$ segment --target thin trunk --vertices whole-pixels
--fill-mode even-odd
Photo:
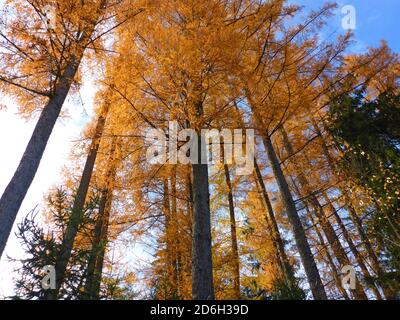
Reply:
[[[106,250],[108,241],[108,235],[109,221],[111,212],[112,198],[112,191],[113,190],[109,189],[105,192],[100,209],[102,216],[104,217],[102,225],[100,243],[100,251],[97,258],[96,262],[94,275],[92,283],[92,293],[91,300],[98,300],[100,297],[100,287],[102,279],[103,270]]]
[[[292,196],[278,159],[269,136],[265,133],[263,136],[263,140],[266,147],[269,160],[271,166],[279,188],[289,221],[292,227],[296,244],[300,254],[301,259],[314,299],[319,300],[326,300],[327,298],[325,290],[309,244],[306,237],[304,229],[299,216]]]
[[[315,213],[321,225],[329,244],[331,247],[336,257],[340,264],[341,268],[348,265],[352,265],[350,260],[347,255],[341,243],[327,217],[325,216],[323,208],[318,199],[314,194],[310,187],[308,180],[304,174],[301,171],[295,163],[294,165],[297,172],[297,178],[301,187],[300,193],[302,190],[306,195],[310,195],[308,201],[315,211]],[[283,139],[283,143],[285,147],[288,157],[292,156],[294,152],[293,148],[290,142],[286,132],[282,126],[280,130]],[[357,285],[355,290],[354,295],[356,299],[366,300],[367,297],[361,285],[357,279]],[[305,195],[303,194],[299,194],[300,197]]]
[[[296,206],[280,164],[279,160],[274,149],[270,136],[266,130],[261,129],[260,132],[268,157],[269,162],[279,188],[283,203],[285,207],[287,216],[292,228],[296,244],[310,287],[314,299],[319,300],[326,300],[327,296],[316,264],[302,224],[296,208]],[[253,117],[257,127],[261,128],[265,127],[263,123],[262,118],[258,113],[250,94],[247,89],[246,95],[253,113]]]
[[[176,166],[174,166],[172,170],[171,177],[171,223],[173,227],[172,233],[173,239],[173,277],[175,284],[176,294],[176,298],[181,298],[180,289],[181,279],[180,275],[181,267],[180,247],[179,224],[178,218],[177,205],[177,194],[176,183],[177,185],[176,176],[177,172],[176,171]]]
[[[205,146],[202,146],[201,130],[197,127],[198,156],[199,164],[192,164],[193,198],[193,217],[192,221],[193,225],[192,256],[192,296],[194,300],[214,300],[213,274],[212,261],[211,228],[210,199],[209,194],[208,165],[201,163],[202,156],[206,154]],[[200,118],[203,114],[203,107],[200,101],[196,106],[196,112]]]
[[[378,276],[384,273],[380,263],[370,242],[363,229],[361,221],[351,203],[345,190],[341,190],[341,191],[345,198],[347,210],[352,221],[372,263],[372,267]],[[325,140],[316,121],[312,117],[311,122],[314,128],[321,138],[322,148],[325,157],[332,172],[332,173],[337,174],[337,167],[330,153]],[[351,250],[363,272],[368,271],[355,245],[351,243],[351,237],[347,236],[350,240],[349,245]],[[340,226],[341,219],[333,205],[326,194],[327,202],[331,206],[331,210]],[[393,290],[391,288],[383,287],[384,296],[389,299],[393,298],[394,294]],[[382,298],[375,285],[372,289],[377,299]],[[347,228],[341,227],[344,236],[345,234],[344,230]]]
[[[350,298],[347,292],[343,286],[337,269],[333,259],[330,253],[319,228],[312,215],[308,208],[307,209],[309,218],[314,227],[313,227],[318,237],[320,245],[324,248],[325,254],[328,261],[329,266],[330,266],[335,283],[336,286],[342,295],[345,300],[350,300]]]
[[[334,207],[330,201],[329,197],[324,193],[325,202],[326,201],[331,213],[335,219],[346,241],[349,245],[349,247],[357,262],[363,274],[366,279],[372,279],[371,275],[368,269],[363,260],[362,256],[358,250],[346,228],[342,220]],[[371,289],[378,300],[382,300],[382,297],[379,291],[373,283]]]
[[[109,105],[105,104],[103,114],[99,117],[90,149],[82,174],[80,182],[66,230],[63,237],[62,245],[57,257],[55,269],[56,273],[56,290],[50,290],[48,297],[50,299],[56,299],[59,291],[64,280],[66,270],[69,259],[70,259],[73,246],[78,230],[80,224],[82,220],[83,210],[89,187],[95,164],[100,143],[101,136],[102,136],[109,107]]]
[[[115,144],[115,140],[113,140],[110,153],[109,162],[109,167],[106,174],[106,181],[101,193],[98,215],[94,231],[94,238],[92,244],[92,248],[86,273],[86,281],[84,291],[84,299],[98,300],[100,296],[100,287],[102,275],[103,264],[108,238],[108,228],[112,202],[113,186],[112,186],[115,180],[116,172],[116,166],[114,162],[114,156],[116,147]]]
[[[282,239],[272,206],[261,172],[256,159],[254,159],[255,171],[255,177],[261,193],[263,202],[267,213],[266,217],[267,221],[270,226],[272,238],[277,252],[277,257],[281,268],[287,282],[291,283],[295,282],[295,277],[292,266],[290,265],[289,260],[287,256],[285,251],[285,247]]]
[[[176,294],[176,283],[174,277],[174,252],[173,254],[174,248],[173,249],[174,244],[173,235],[171,231],[172,227],[170,195],[169,186],[169,179],[164,177],[163,186],[163,201],[164,199],[163,208],[165,219],[165,231],[166,253],[167,260],[166,271],[166,279],[167,283],[165,292],[164,293],[164,299],[169,300],[173,299]]]
[[[109,220],[111,211],[112,199],[112,189],[105,189],[102,193],[100,205],[99,210],[99,218],[96,224],[95,231],[96,235],[95,236],[94,248],[93,248],[95,255],[93,258],[94,263],[90,270],[88,269],[88,280],[87,285],[85,288],[86,295],[85,298],[92,300],[98,300],[100,297],[100,287],[102,279],[104,260],[108,239],[108,232]]]
[[[86,271],[85,279],[86,278],[83,295],[82,296],[84,300],[91,300],[93,295],[93,279],[95,271],[96,263],[97,260],[101,243],[101,232],[103,223],[102,218],[100,215],[100,209],[99,214],[95,225],[94,232],[94,236],[92,242],[92,246]],[[103,194],[100,201],[103,202]]]
[[[175,172],[173,172],[170,179],[166,178],[164,180],[164,204],[165,226],[166,245],[167,261],[167,290],[165,298],[170,300],[173,299],[177,299],[179,296],[178,274],[177,259],[177,246],[176,221],[176,183]],[[169,180],[171,183],[171,190],[169,187]]]
[[[88,28],[81,36],[76,45],[76,54],[72,55],[63,72],[53,94],[41,113],[32,135],[15,173],[5,190],[0,200],[0,258],[2,255],[20,207],[33,180],[40,164],[44,151],[72,84],[82,59],[85,48],[84,46],[91,36],[96,25],[92,24]]]
[[[224,168],[226,183],[228,187],[228,193],[229,211],[230,217],[231,239],[232,261],[231,261],[233,269],[234,277],[233,281],[234,283],[234,298],[238,300],[242,299],[241,298],[240,287],[240,260],[238,251],[238,247],[236,225],[236,221],[234,208],[233,193],[232,186],[229,169],[228,165],[224,163]]]

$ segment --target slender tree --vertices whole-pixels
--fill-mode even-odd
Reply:
[[[32,1],[27,5],[19,6],[17,17],[20,21],[6,29],[7,35],[2,34],[7,50],[11,45],[11,54],[17,49],[17,55],[8,63],[15,63],[19,75],[11,74],[0,74],[0,81],[25,92],[24,96],[33,94],[40,97],[39,101],[46,101],[32,135],[15,173],[5,190],[0,200],[0,255],[2,255],[19,209],[36,173],[48,141],[65,100],[73,83],[82,60],[85,49],[92,43],[96,28],[103,16],[107,5],[105,0],[76,4],[72,1],[57,1],[56,9],[51,1]],[[43,86],[38,88],[30,88],[26,83],[34,80],[24,70],[32,70],[39,69],[40,76],[35,86]],[[45,14],[45,5],[53,7],[55,26],[49,26]],[[39,45],[31,48],[31,40]],[[36,32],[41,35],[41,39],[36,39]],[[39,26],[31,29],[28,24]],[[18,1],[14,1],[14,5],[18,6]],[[46,61],[51,63],[49,68]],[[13,79],[25,79],[19,81]],[[15,70],[14,66],[11,70]]]

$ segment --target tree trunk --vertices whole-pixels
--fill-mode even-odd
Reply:
[[[211,235],[211,222],[208,171],[208,165],[201,163],[202,156],[206,154],[206,147],[202,146],[201,129],[196,127],[198,147],[198,164],[192,164],[193,198],[193,217],[192,222],[193,226],[192,255],[192,298],[195,300],[214,300],[212,256]],[[196,107],[196,112],[200,118],[203,114],[203,107],[200,101]]]
[[[75,238],[78,232],[78,229],[82,219],[83,210],[95,164],[100,143],[101,136],[102,136],[109,107],[109,105],[105,103],[105,109],[99,118],[97,124],[91,146],[83,171],[69,220],[68,224],[63,237],[62,245],[57,257],[55,269],[56,273],[56,289],[51,291],[49,298],[52,299],[56,299],[59,291],[64,280],[67,265],[70,258]]]
[[[181,296],[180,292],[181,278],[180,274],[181,270],[180,242],[179,227],[178,215],[177,206],[177,186],[176,188],[177,181],[176,177],[177,173],[176,171],[176,167],[174,164],[171,174],[171,221],[173,229],[172,228],[173,244],[173,278],[174,280],[176,293],[175,294],[175,298],[179,299]]]
[[[1,257],[12,229],[15,220],[21,205],[32,182],[37,171],[42,157],[51,134],[64,102],[67,96],[74,77],[79,66],[80,58],[67,65],[66,69],[55,92],[42,112],[29,142],[16,171],[13,177],[6,188],[0,200],[0,257]]]
[[[372,278],[370,273],[368,269],[363,260],[363,258],[353,241],[344,224],[336,210],[330,201],[329,197],[324,193],[325,202],[326,201],[332,215],[335,219],[346,241],[349,245],[349,247],[355,258],[365,278]],[[379,291],[373,283],[371,289],[378,300],[382,300],[382,297]]]
[[[314,299],[319,300],[326,300],[327,298],[312,252],[306,237],[305,232],[296,208],[295,203],[289,189],[289,187],[283,173],[278,159],[269,136],[265,132],[263,135],[263,140],[267,150],[268,158],[279,188],[289,221],[292,227],[296,244],[300,254],[301,259]]]
[[[348,197],[347,192],[341,189],[340,191],[344,195],[347,209],[350,217],[365,248],[372,264],[372,267],[378,276],[384,273],[380,263],[376,255],[368,238],[365,234],[360,220]],[[333,174],[337,174],[337,167],[330,153],[325,140],[316,121],[312,117],[311,122],[314,128],[321,138],[322,150],[330,168]],[[348,241],[350,248],[365,276],[366,276],[365,270],[368,271],[355,245]],[[341,219],[336,210],[333,206],[327,195],[327,203],[331,206],[331,210],[340,226]],[[383,287],[382,289],[386,298],[391,299],[394,295],[392,288]],[[377,299],[383,298],[375,286],[372,289]],[[340,228],[343,230],[344,225]]]
[[[347,292],[343,286],[337,269],[333,259],[326,244],[325,243],[324,239],[318,227],[318,225],[315,221],[314,218],[311,213],[307,207],[308,214],[309,218],[313,225],[314,230],[316,233],[318,237],[320,245],[324,248],[325,254],[328,261],[328,263],[331,269],[335,284],[337,288],[342,295],[345,300],[350,300],[350,298]]]
[[[95,228],[95,236],[90,260],[87,271],[87,281],[85,285],[85,292],[84,299],[97,300],[100,298],[100,288],[105,255],[108,239],[108,229],[112,200],[112,189],[106,189],[102,191],[101,200],[99,208],[99,216]]]
[[[306,195],[310,195],[308,201],[313,208],[318,219],[321,225],[329,244],[333,251],[342,268],[347,265],[352,265],[352,264],[345,251],[341,244],[341,243],[328,219],[324,213],[323,208],[318,199],[314,194],[310,187],[308,180],[304,174],[300,170],[296,164],[294,164],[295,168],[297,172],[297,178],[301,187],[301,191]],[[294,151],[286,132],[282,126],[280,130],[282,135],[283,141],[288,157],[291,157],[294,153]],[[368,299],[361,285],[357,279],[357,285],[355,290],[354,295],[356,299],[364,300]],[[303,194],[299,194],[300,197],[305,195]]]
[[[276,221],[275,216],[269,196],[267,192],[265,184],[259,167],[256,159],[254,159],[255,171],[255,177],[261,193],[263,202],[267,213],[266,218],[271,231],[272,238],[277,252],[277,258],[278,260],[286,281],[289,283],[295,283],[295,277],[292,266],[290,265],[289,260],[286,254],[284,244]]]
[[[109,162],[110,164],[106,174],[106,181],[101,193],[98,216],[95,226],[91,252],[86,273],[86,281],[84,291],[84,299],[97,300],[100,298],[100,289],[104,259],[108,238],[108,228],[111,210],[113,191],[113,184],[115,180],[116,172],[116,166],[113,159],[115,152],[115,140],[113,140],[110,155]]]
[[[279,161],[271,141],[271,137],[266,130],[260,129],[260,133],[267,153],[269,162],[279,188],[283,203],[285,207],[287,215],[293,231],[295,241],[310,287],[314,299],[319,300],[326,300],[327,296],[316,264],[302,224],[296,208],[295,203],[284,175]],[[262,118],[258,113],[253,100],[252,100],[250,92],[246,90],[247,98],[251,109],[253,113],[253,118],[258,128],[265,128]]]
[[[41,113],[32,135],[15,173],[5,190],[0,200],[0,259],[2,255],[20,207],[35,176],[47,144],[54,127],[79,67],[84,53],[86,42],[90,39],[98,19],[94,19],[95,23],[90,24],[76,43],[76,53],[71,55],[60,78],[59,82],[55,88],[53,94]],[[104,5],[103,1],[98,11],[99,17]]]
[[[92,290],[93,294],[92,299],[99,299],[100,293],[100,287],[102,279],[103,270],[106,250],[108,241],[108,233],[110,216],[111,212],[112,198],[112,189],[108,189],[102,201],[101,211],[104,218],[102,226],[101,237],[101,249],[97,259],[96,264],[93,282]]]
[[[233,193],[230,175],[228,164],[224,164],[224,171],[225,175],[226,183],[228,187],[228,197],[230,220],[231,238],[232,262],[231,260],[234,277],[233,281],[234,285],[234,298],[238,300],[242,299],[241,298],[240,287],[240,260],[238,251],[238,247],[236,225],[236,221],[234,208]]]
[[[165,299],[170,300],[178,298],[178,284],[176,250],[176,237],[175,230],[174,211],[176,211],[176,198],[175,201],[171,199],[172,193],[169,188],[169,179],[164,177],[164,187],[163,185],[164,193],[164,209],[163,207],[165,218],[165,239],[166,245],[167,267],[167,274],[166,279],[167,283],[165,295]],[[171,178],[171,189],[173,189],[173,183]]]
[[[93,296],[93,283],[96,264],[97,259],[99,254],[101,242],[101,233],[103,225],[103,218],[100,216],[101,212],[100,208],[94,230],[94,236],[92,242],[92,246],[87,267],[85,274],[86,281],[85,279],[84,291],[82,295],[84,300],[91,300]],[[103,198],[103,193],[101,197],[101,202],[100,207],[102,206]]]

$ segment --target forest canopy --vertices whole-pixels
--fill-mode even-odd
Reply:
[[[2,256],[13,226],[17,225],[17,238],[25,253],[22,259],[9,258],[18,266],[13,299],[122,300],[141,299],[164,300],[327,300],[391,300],[400,298],[400,57],[385,41],[362,52],[349,53],[355,37],[350,31],[323,38],[321,31],[334,15],[337,5],[330,2],[313,11],[283,0],[258,1],[254,0],[6,0],[0,18],[0,94],[15,101],[20,117],[36,121],[36,125],[16,170],[0,199],[0,252]],[[69,163],[60,175],[61,184],[47,191],[40,209],[25,212],[22,221],[16,217],[40,165],[47,166],[42,158],[55,124],[64,118],[66,98],[83,94],[80,90],[89,77],[96,88],[93,117],[83,129],[70,153]],[[119,249],[127,255],[121,260],[114,255]],[[127,256],[130,250],[135,251],[141,260]]]

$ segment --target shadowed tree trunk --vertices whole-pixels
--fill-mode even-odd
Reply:
[[[276,153],[272,144],[271,137],[266,130],[261,117],[258,113],[250,94],[247,89],[246,95],[251,109],[253,113],[253,118],[259,130],[268,156],[268,160],[272,169],[275,178],[278,185],[279,189],[289,222],[292,228],[296,245],[307,277],[313,297],[317,300],[326,300],[327,296],[316,264],[302,224],[296,208],[296,206]]]
[[[177,175],[175,164],[172,169],[171,176],[171,221],[173,229],[172,228],[173,244],[173,277],[175,284],[176,293],[175,295],[178,300],[181,296],[180,290],[181,278],[180,274],[181,270],[180,244],[179,227],[178,215],[177,206]]]
[[[173,177],[175,172],[172,172],[171,179],[164,178],[164,203],[163,207],[165,218],[166,252],[168,264],[167,265],[167,286],[165,298],[166,299],[170,300],[179,298],[178,274],[177,257],[177,246],[176,221],[176,179]],[[171,190],[169,187],[169,180],[171,183]]]
[[[110,164],[106,174],[106,181],[101,193],[98,215],[94,231],[94,238],[92,242],[92,248],[86,273],[86,280],[83,298],[90,300],[98,300],[100,297],[100,289],[104,260],[108,239],[108,229],[112,204],[113,190],[113,186],[116,174],[116,166],[113,158],[115,151],[115,140],[113,140],[111,148],[109,163]]]
[[[322,248],[324,248],[326,258],[331,269],[335,284],[337,288],[342,295],[345,300],[350,300],[350,298],[347,292],[343,286],[342,287],[341,277],[340,279],[339,273],[332,257],[330,253],[323,237],[317,223],[316,224],[315,220],[307,206],[308,217],[313,225],[313,228],[316,233],[319,240],[319,243]]]
[[[255,171],[254,171],[257,184],[259,187],[263,202],[267,212],[266,217],[268,225],[270,226],[272,238],[277,252],[278,257],[277,257],[286,280],[288,283],[292,283],[296,282],[294,272],[285,251],[285,247],[276,221],[275,216],[269,196],[267,192],[265,184],[259,167],[256,159],[254,159]]]
[[[171,222],[172,224],[171,214],[170,193],[169,186],[169,179],[165,177],[163,180],[163,209],[165,220],[165,232],[166,254],[167,258],[166,275],[166,289],[164,292],[164,299],[168,300],[173,299],[176,293],[176,284],[173,277],[174,271],[173,243],[173,240],[171,232]]]
[[[102,136],[109,107],[108,103],[105,103],[103,111],[98,120],[95,130],[95,132],[90,149],[82,174],[78,189],[75,198],[73,206],[66,230],[64,232],[62,245],[60,251],[57,256],[55,269],[56,273],[56,290],[49,290],[48,299],[57,299],[58,293],[64,280],[68,262],[70,258],[73,246],[82,218],[83,210],[95,164],[100,143],[101,136]]]
[[[196,128],[198,147],[198,164],[192,164],[192,177],[193,199],[193,217],[192,222],[193,226],[192,257],[192,298],[195,300],[214,300],[212,259],[211,242],[211,223],[208,172],[208,164],[201,164],[201,159],[206,156],[206,147],[202,145],[201,128]],[[196,112],[198,117],[203,116],[203,107],[201,101],[196,104]]]
[[[349,245],[349,247],[355,258],[365,278],[371,278],[371,275],[368,269],[363,260],[363,258],[358,250],[346,228],[342,220],[330,201],[329,197],[324,192],[324,198],[329,208],[332,215],[335,219],[342,233],[344,238]],[[371,284],[371,289],[378,300],[383,299],[378,289],[374,284]]]
[[[323,208],[318,199],[314,194],[313,190],[311,190],[308,180],[304,174],[300,170],[296,164],[294,164],[296,171],[296,177],[298,180],[301,187],[302,194],[299,194],[300,199],[305,194],[309,200],[307,200],[314,209],[315,213],[329,243],[336,257],[340,264],[341,268],[348,265],[352,266],[352,264],[345,251],[341,243],[328,219],[325,215]],[[291,157],[294,153],[293,148],[285,130],[283,126],[280,129],[281,134],[283,139],[283,143],[285,147],[288,157]],[[357,278],[357,283],[356,288],[354,295],[356,299],[364,300],[368,299],[360,283]]]
[[[98,300],[100,297],[100,289],[104,259],[108,238],[108,229],[112,200],[112,190],[106,189],[102,191],[99,209],[99,216],[95,226],[95,232],[91,255],[87,269],[87,278],[84,290],[85,290],[84,299],[93,300]]]
[[[384,273],[380,263],[370,242],[363,229],[361,221],[351,203],[345,190],[341,190],[341,192],[345,198],[346,206],[349,215],[355,227],[364,247],[366,250],[370,259],[372,266],[376,274],[380,275]],[[344,235],[349,239],[349,246],[359,265],[365,277],[369,276],[369,272],[365,265],[363,260],[356,246],[352,243],[351,238],[341,220],[341,219],[327,195],[326,196],[326,200],[330,208]],[[320,137],[323,153],[333,174],[337,174],[337,167],[329,151],[328,146],[315,119],[311,118],[311,122],[316,132]],[[395,294],[392,288],[384,287],[382,289],[385,296],[389,299],[393,298]],[[371,288],[378,299],[383,298],[374,284]],[[346,230],[344,233],[343,230]]]
[[[306,237],[305,232],[296,208],[295,203],[291,194],[278,159],[269,136],[264,133],[263,140],[266,147],[269,160],[283,200],[288,218],[293,230],[295,240],[301,259],[314,299],[319,300],[326,300],[327,298],[322,281],[319,274],[312,252]]]

